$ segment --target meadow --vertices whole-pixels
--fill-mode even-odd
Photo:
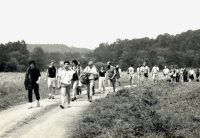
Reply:
[[[28,101],[28,92],[29,91],[25,90],[24,83],[25,73],[15,73],[8,72],[4,73],[0,73],[0,110],[2,110],[7,108],[18,104],[27,103]],[[41,81],[40,82],[40,93],[41,99],[44,98],[45,98],[48,96],[47,87],[46,83],[44,79],[44,73],[41,73],[42,77]],[[33,96],[34,101],[35,100],[35,96]]]

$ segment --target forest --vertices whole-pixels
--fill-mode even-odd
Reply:
[[[54,59],[58,64],[60,60],[70,60],[76,59],[81,62],[81,64],[84,68],[89,60],[93,60],[98,67],[106,65],[107,61],[111,61],[114,66],[118,64],[122,70],[126,70],[132,63],[135,68],[140,64],[144,63],[145,61],[150,68],[156,64],[162,69],[165,65],[170,66],[174,65],[180,67],[198,67],[200,51],[200,30],[189,30],[180,34],[172,35],[166,33],[158,35],[154,40],[147,37],[138,39],[127,40],[129,39],[122,40],[118,38],[116,41],[110,44],[106,43],[100,43],[98,47],[93,50],[84,49],[84,53],[79,51],[83,51],[83,48],[78,48],[63,50],[63,45],[59,46],[58,44],[55,44],[55,48],[53,44],[49,44],[51,48],[48,48],[49,45],[35,44],[26,44],[25,40],[14,42],[9,42],[5,44],[0,44],[0,72],[21,72],[25,71],[28,65],[28,61],[35,60],[38,68],[43,71],[45,69],[46,69],[51,59]],[[62,49],[62,52],[53,52],[49,50],[51,49],[56,49]]]

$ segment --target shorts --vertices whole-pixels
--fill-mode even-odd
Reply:
[[[144,77],[148,77],[148,73],[144,73]]]
[[[153,74],[152,79],[154,79],[152,80],[157,79],[157,74]]]
[[[50,86],[55,87],[56,85],[56,79],[54,78],[49,78],[48,76],[48,86]]]

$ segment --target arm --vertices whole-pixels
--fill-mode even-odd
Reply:
[[[45,74],[45,80],[47,80],[48,76],[48,68]]]

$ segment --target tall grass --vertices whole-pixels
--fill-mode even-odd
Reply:
[[[123,89],[118,91],[118,92],[108,96],[106,98],[97,100],[93,102],[89,108],[89,110],[84,113],[78,129],[72,137],[81,137],[79,138],[88,137],[112,137],[116,138],[129,137],[167,137],[171,138],[186,137],[190,138],[193,137],[200,138],[200,111],[199,107],[200,101],[199,102],[200,94],[200,87],[198,82],[179,84],[181,83],[174,83],[170,84],[165,82],[161,82],[145,86],[139,86],[134,88],[128,89]]]
[[[24,83],[25,73],[0,73],[0,106],[0,110],[5,109],[10,106],[12,106],[18,104],[23,103],[28,101],[28,91],[25,90]],[[45,81],[44,80],[44,73],[41,73],[42,77],[40,84],[40,92],[41,98],[44,98],[48,95],[46,86],[47,86]],[[34,99],[34,96],[33,97]]]

